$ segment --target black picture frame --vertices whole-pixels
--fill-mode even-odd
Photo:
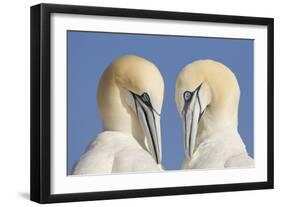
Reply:
[[[81,6],[46,4],[40,4],[31,7],[31,34],[30,38],[31,46],[31,142],[30,161],[31,159],[30,189],[30,199],[35,202],[44,203],[80,201],[140,197],[203,193],[231,191],[253,190],[260,189],[272,189],[274,186],[274,150],[273,144],[274,120],[274,87],[273,55],[274,39],[274,20],[269,18],[221,15],[188,13],[161,11],[143,10],[112,8]],[[51,142],[50,144],[51,116],[50,112],[51,102],[51,97],[50,82],[51,78],[50,63],[50,31],[51,33],[50,16],[53,13],[59,13],[124,17],[190,21],[199,22],[243,24],[250,25],[262,25],[267,26],[268,41],[267,56],[267,69],[268,81],[267,90],[268,94],[267,101],[268,106],[267,110],[268,114],[267,121],[267,159],[267,181],[263,182],[258,182],[231,184],[207,185],[202,186],[180,187],[174,187],[147,189],[97,192],[78,193],[70,194],[50,194],[50,171],[51,167],[50,158]]]

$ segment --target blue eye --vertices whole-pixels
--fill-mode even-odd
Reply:
[[[183,95],[185,101],[189,101],[190,100],[192,96],[191,92],[187,91],[185,91]]]

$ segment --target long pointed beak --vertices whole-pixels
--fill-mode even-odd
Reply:
[[[142,127],[145,132],[145,134],[147,138],[149,151],[157,163],[158,164],[162,163],[161,162],[162,157],[161,146],[161,141],[160,120],[160,116],[153,108],[149,107],[141,102],[141,101],[137,99],[136,102],[136,108],[139,120]]]
[[[182,112],[182,116],[184,127],[184,144],[185,154],[187,157],[191,157],[193,153],[196,143],[196,139],[198,127],[198,123],[200,118],[200,114],[201,112],[199,100],[197,95],[198,91],[196,91],[193,95],[191,100],[189,102],[185,102],[184,108]]]

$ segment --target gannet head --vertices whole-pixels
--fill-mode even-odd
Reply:
[[[161,162],[161,143],[160,120],[160,115],[162,106],[164,91],[164,81],[159,71],[156,66],[144,58],[132,55],[128,55],[120,58],[111,63],[105,71],[100,79],[97,96],[97,100],[100,112],[103,120],[104,128],[107,130],[120,131],[132,134],[139,142],[144,142],[141,146],[146,147],[158,164]]]
[[[235,76],[226,66],[218,62],[211,60],[198,60],[184,67],[178,76],[176,83],[176,87],[175,98],[178,111],[183,121],[184,129],[184,147],[186,156],[190,158],[198,141],[198,137],[205,137],[224,127],[233,127],[237,128],[238,104],[239,104],[240,92],[239,86]]]

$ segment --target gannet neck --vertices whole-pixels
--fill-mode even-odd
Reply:
[[[126,93],[124,89],[118,83],[113,69],[109,67],[103,74],[100,81],[97,95],[97,99],[100,111],[102,117],[104,130],[109,131],[117,131],[125,133],[130,134],[134,137],[143,148],[145,148],[145,135],[140,125],[137,117],[133,110],[128,107],[124,95]]]
[[[231,133],[236,133],[238,129],[237,128],[237,122],[233,116],[232,118],[220,116],[215,117],[210,114],[210,112],[206,111],[204,115],[198,124],[198,128],[196,141],[196,145],[200,145],[199,144],[207,139],[212,139],[212,137],[216,137],[213,135],[220,133],[227,132]]]
[[[196,140],[200,142],[200,139],[205,138],[212,137],[213,134],[222,131],[228,131],[230,130],[237,131],[238,125],[238,105],[229,107],[230,106],[225,105],[225,103],[222,104],[218,102],[212,101],[212,103],[205,110],[204,114],[198,124],[198,126],[197,137],[200,138]]]
[[[160,145],[161,145],[160,120],[160,115],[164,93],[164,81],[157,67],[146,59],[132,55],[126,55],[112,62],[107,68],[100,79],[97,95],[97,100],[100,112],[103,122],[104,130],[118,131],[130,134],[135,138],[144,149],[148,149],[159,163],[161,155]]]
[[[208,85],[210,96],[210,100],[205,110],[204,115],[198,124],[198,130],[197,135],[199,138],[208,137],[213,137],[210,135],[223,131],[230,130],[237,131],[238,123],[238,113],[240,94],[240,90],[237,79],[233,73],[224,65],[220,63],[210,60],[206,60],[204,61],[199,61],[195,63],[202,67],[201,71],[204,75],[204,80],[201,80]]]
[[[240,91],[237,79],[231,70],[221,63],[211,60],[199,60],[185,66],[178,76],[176,84],[176,103],[178,111],[183,119],[185,143],[184,144],[186,156],[191,157],[197,142],[201,142],[204,139],[210,139],[212,134],[229,129],[237,130],[238,122],[238,108],[240,95]]]

